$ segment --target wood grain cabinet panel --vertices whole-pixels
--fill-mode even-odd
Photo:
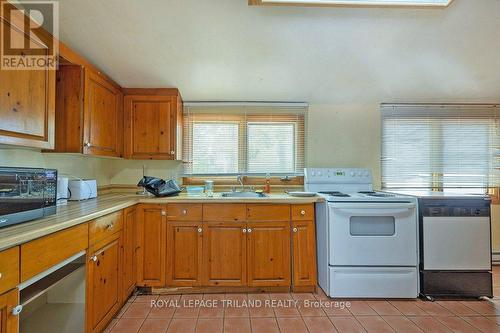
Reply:
[[[122,143],[123,121],[122,106],[123,96],[119,88],[116,87],[97,73],[87,70],[85,73],[85,96],[83,152],[86,154],[120,157],[122,153]]]
[[[291,219],[294,221],[309,221],[314,220],[315,211],[315,207],[314,204],[306,204],[302,205],[292,205],[291,208]]]
[[[291,281],[290,238],[290,222],[249,222],[247,232],[248,282],[249,286],[289,286]]]
[[[203,233],[203,285],[210,286],[245,286],[247,282],[247,258],[246,249],[247,245],[246,226],[246,222],[205,222]]]
[[[123,153],[123,95],[119,87],[102,74],[91,69],[75,64],[63,63],[57,72],[56,107],[55,152],[61,152],[80,153],[100,156],[121,157]]]
[[[54,149],[55,103],[56,74],[54,70],[2,70],[0,72],[0,144],[6,144],[48,149]],[[9,23],[0,19],[3,32],[7,28],[11,28],[13,39],[26,40],[27,43],[34,43],[43,49],[44,45],[15,28]],[[23,54],[29,55],[31,51],[22,49]]]
[[[201,285],[202,275],[202,247],[203,227],[201,222],[189,222],[169,221],[167,225],[167,275],[166,282],[167,286],[197,286]]]
[[[92,244],[96,242],[106,238],[117,232],[121,231],[123,226],[123,211],[119,211],[114,213],[106,215],[95,220],[89,223],[89,243]]]
[[[290,221],[290,205],[282,204],[247,204],[247,221]]]
[[[82,224],[77,226],[64,230],[49,235],[29,242],[21,245],[21,254],[20,258],[21,266],[21,283],[29,279],[64,260],[69,258],[79,252],[88,248],[88,224]]]
[[[0,296],[0,333],[19,333],[19,315],[13,315],[12,311],[19,303],[19,293],[18,289],[14,289]]]
[[[167,209],[167,219],[173,221],[202,221],[202,204],[168,204]]]
[[[121,273],[121,244],[120,233],[117,233],[112,236],[98,243],[89,249],[89,258],[87,269],[87,301],[86,305],[87,325],[87,332],[102,332],[107,325],[111,320],[121,305],[121,281],[120,277]]]
[[[125,138],[124,142],[125,150],[125,157],[131,159],[151,159],[170,160],[181,159],[181,150],[180,145],[181,141],[182,117],[182,101],[179,93],[177,89],[124,89]]]
[[[5,292],[16,287],[19,283],[20,259],[20,252],[19,247],[15,247],[10,249],[0,252],[0,294]]]
[[[293,269],[293,286],[315,286],[317,282],[316,244],[315,231],[315,226],[314,221],[294,221],[292,224],[292,241],[293,263],[292,262]]]
[[[237,221],[242,222],[246,221],[246,204],[203,204],[203,220],[206,221],[224,222],[227,221]]]
[[[166,211],[166,205],[148,204],[140,204],[137,209],[137,240],[138,244],[137,255],[137,286],[162,287],[165,285],[166,273],[166,230],[167,226]]]
[[[136,284],[136,250],[137,246],[136,237],[136,209],[135,206],[124,210],[122,246],[123,265],[122,276],[122,282],[123,300],[126,300],[131,295],[135,288]]]

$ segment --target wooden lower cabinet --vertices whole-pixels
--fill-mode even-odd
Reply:
[[[121,242],[120,233],[117,233],[112,236],[104,240],[97,243],[89,249],[89,259],[87,269],[87,309],[86,313],[87,317],[87,333],[101,332],[107,325],[121,305],[121,281],[120,277],[121,273]]]
[[[14,314],[13,310],[19,303],[19,289],[14,289],[1,295],[0,296],[0,333],[15,333],[19,332],[19,315]]]
[[[203,228],[203,279],[202,283],[206,286],[245,286],[247,282],[247,242],[246,223],[242,222],[205,222]]]
[[[293,279],[292,283],[294,287],[311,286],[316,286],[317,281],[316,254],[316,247],[315,226],[314,221],[292,221],[292,243],[293,261],[292,265],[293,269]]]
[[[249,222],[247,230],[248,286],[290,286],[291,279],[290,240],[290,222]]]
[[[187,222],[169,221],[167,225],[167,272],[166,283],[170,286],[197,286],[201,285],[202,277],[202,251],[203,227],[201,222]]]
[[[166,250],[167,246],[166,241],[167,227],[166,206],[158,204],[140,204],[137,209],[137,241],[138,245],[137,254],[137,286],[160,287],[164,287],[166,280]]]
[[[136,236],[136,208],[135,207],[128,208],[124,210],[122,245],[123,266],[122,275],[122,299],[125,300],[131,295],[135,288],[136,284],[136,251],[137,247]]]

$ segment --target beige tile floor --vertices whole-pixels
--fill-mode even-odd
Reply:
[[[386,332],[485,332],[500,332],[500,266],[494,268],[494,293],[496,297],[490,301],[448,301],[426,302],[419,300],[356,300],[344,301],[328,299],[321,290],[316,294],[296,294],[292,293],[280,294],[216,294],[160,296],[132,296],[106,330],[112,333],[231,333],[315,333],[344,332],[350,333],[363,332],[373,333]],[[151,301],[156,302],[157,306],[152,308]]]

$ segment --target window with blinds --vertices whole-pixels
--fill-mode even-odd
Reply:
[[[499,109],[496,105],[451,105],[383,104],[381,108],[382,120],[382,153],[381,160],[383,188],[422,188],[429,189],[464,188],[485,189],[499,186],[499,150],[500,146]]]
[[[277,106],[266,104],[260,105],[244,104],[238,105],[219,103],[210,104],[186,103],[184,113],[183,145],[184,149],[184,175],[233,175],[237,174],[256,175],[303,175],[305,156],[304,152],[305,144],[305,114],[307,106],[302,103],[295,107],[292,103],[282,103]]]

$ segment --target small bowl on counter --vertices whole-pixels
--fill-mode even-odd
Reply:
[[[198,197],[203,195],[204,193],[204,187],[202,186],[186,186],[186,191],[188,196],[196,196]]]

